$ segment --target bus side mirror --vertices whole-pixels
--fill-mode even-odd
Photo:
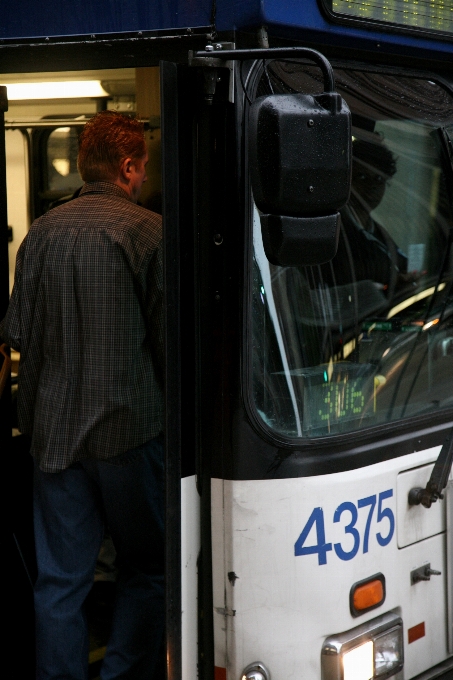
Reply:
[[[293,94],[283,95],[276,94],[257,98],[250,108],[249,147],[250,174],[254,201],[259,210],[265,253],[271,263],[282,266],[297,266],[321,264],[332,259],[336,253],[339,238],[340,216],[338,212],[346,203],[349,197],[351,180],[351,118],[348,106],[337,92],[326,92],[316,95]]]

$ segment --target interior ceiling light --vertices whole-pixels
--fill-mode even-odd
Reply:
[[[79,98],[91,98],[108,97],[109,95],[102,86],[100,80],[87,80],[85,81],[45,82],[17,83],[6,84],[7,90],[8,101],[44,99]]]

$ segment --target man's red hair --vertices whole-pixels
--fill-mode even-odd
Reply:
[[[143,123],[114,111],[108,110],[96,114],[84,127],[79,139],[78,167],[80,175],[85,182],[102,181],[111,181],[117,179],[122,161],[126,158],[130,158],[134,161],[144,158],[146,151]]]

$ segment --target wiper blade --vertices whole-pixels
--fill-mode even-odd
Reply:
[[[425,488],[416,487],[410,490],[408,497],[409,505],[422,505],[428,509],[436,500],[445,498],[441,491],[446,487],[449,478],[453,460],[453,428],[446,439],[442,447],[433,469],[429,480]]]

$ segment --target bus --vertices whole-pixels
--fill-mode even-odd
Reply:
[[[152,159],[154,208],[160,192],[164,227],[166,299],[166,466],[167,680],[387,680],[429,680],[450,674],[453,668],[453,511],[450,468],[453,419],[453,168],[452,6],[445,0],[281,0],[131,2],[126,9],[118,2],[27,2],[2,9],[0,65],[5,136],[16,134],[23,146],[25,194],[12,199],[12,156],[1,162],[0,317],[6,308],[9,292],[7,203],[25,206],[27,222],[72,192],[77,182],[71,159],[84,117],[103,107],[123,105],[110,81],[131,81],[136,101],[153,91],[152,104],[141,112],[157,145]],[[290,230],[298,210],[282,201],[283,249],[269,218],[273,194],[301,196],[308,206],[313,193],[326,208],[337,178],[305,183],[287,171],[287,155],[314,167],[322,155],[338,146],[338,133],[324,127],[315,153],[300,145],[301,135],[314,128],[327,91],[325,60],[332,66],[339,111],[349,109],[348,143],[341,148],[350,158],[350,199],[328,209],[337,216],[329,238],[310,241],[303,229]],[[23,630],[30,613],[30,545],[17,532],[4,485],[4,574],[17,593],[9,615]],[[13,115],[12,85],[23,83],[88,81],[96,71],[105,91],[60,110],[61,97],[52,98],[53,111],[33,109]],[[277,112],[280,133],[256,143],[255,117],[266,103],[311,101],[312,113],[291,127],[294,148],[278,146],[286,118]],[[0,414],[2,452],[13,461],[20,437],[11,437],[10,391],[4,390]],[[23,487],[24,467],[12,464],[7,488]],[[316,209],[304,208],[312,227]],[[17,246],[12,223],[11,259]],[[256,179],[258,163],[267,182]]]

